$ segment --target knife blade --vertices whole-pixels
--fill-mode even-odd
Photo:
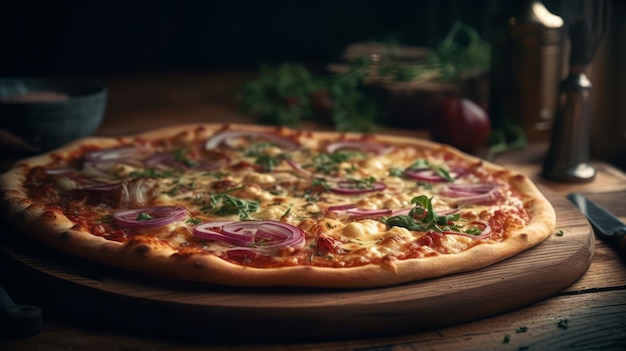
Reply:
[[[597,235],[611,245],[617,248],[622,255],[626,255],[626,225],[619,219],[609,211],[584,195],[580,193],[570,193],[566,197],[571,202],[587,217]]]

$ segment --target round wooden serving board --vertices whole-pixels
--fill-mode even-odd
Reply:
[[[42,306],[44,315],[55,315],[85,324],[136,332],[150,332],[171,337],[186,337],[218,340],[264,340],[279,341],[344,339],[394,335],[453,325],[490,316],[530,304],[566,288],[584,274],[593,258],[594,238],[587,220],[563,197],[550,198],[557,212],[557,233],[539,245],[507,260],[477,271],[384,288],[353,290],[289,288],[235,288],[167,280],[89,263],[59,254],[48,249],[9,243],[2,250],[22,284],[31,284],[30,292]]]

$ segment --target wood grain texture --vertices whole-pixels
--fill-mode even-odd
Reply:
[[[590,227],[581,214],[562,197],[551,199],[557,211],[557,229],[563,235],[553,235],[538,246],[504,261],[477,271],[386,288],[357,290],[285,288],[234,288],[170,281],[87,263],[41,249],[35,253],[14,248],[5,249],[5,253],[11,258],[61,291],[61,297],[45,303],[56,313],[70,315],[86,323],[96,323],[108,326],[118,326],[143,332],[147,330],[166,332],[179,336],[215,340],[233,340],[241,337],[241,330],[246,330],[246,336],[255,340],[280,341],[324,340],[397,335],[473,321],[525,306],[561,291],[578,279],[589,267],[593,254],[594,242]],[[275,333],[277,329],[283,331],[278,337]]]

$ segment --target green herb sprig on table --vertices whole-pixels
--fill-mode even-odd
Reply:
[[[488,152],[485,158],[490,161],[493,161],[496,155],[508,150],[520,150],[526,147],[528,143],[524,130],[517,123],[508,120],[501,126],[495,126],[490,134],[487,143],[489,147]]]
[[[375,122],[379,106],[362,91],[364,79],[369,78],[384,78],[399,82],[427,79],[449,81],[456,79],[463,71],[474,68],[487,69],[489,65],[490,50],[489,44],[482,40],[478,32],[462,22],[456,22],[446,36],[427,59],[408,66],[395,64],[375,64],[369,57],[359,57],[352,61],[347,71],[334,75],[318,77],[314,75],[303,65],[295,63],[284,63],[274,67],[267,65],[262,66],[256,78],[244,85],[240,95],[241,106],[245,112],[256,116],[261,123],[298,127],[302,121],[309,119],[321,120],[325,119],[339,131],[372,132],[378,128]]]
[[[256,79],[246,83],[241,92],[241,103],[244,111],[258,117],[259,121],[263,123],[296,127],[304,120],[315,118],[322,116],[326,118],[340,131],[355,131],[366,132],[375,130],[374,119],[376,115],[376,106],[371,102],[367,100],[365,94],[358,89],[362,81],[367,75],[370,62],[365,59],[358,59],[347,73],[325,77],[315,77],[302,65],[291,63],[283,63],[277,67],[263,66]]]
[[[483,40],[475,29],[461,21],[456,21],[444,39],[437,45],[425,61],[409,64],[403,63],[402,65],[393,63],[381,64],[378,73],[378,77],[385,77],[397,82],[404,82],[422,79],[438,80],[447,82],[454,81],[466,71],[471,69],[488,70],[490,65],[490,56],[491,52],[489,43]],[[394,59],[393,54],[390,60]]]
[[[456,78],[465,70],[477,68],[484,69],[488,69],[490,65],[490,56],[491,54],[490,45],[480,37],[479,33],[472,27],[462,22],[457,21],[442,42],[436,48],[430,59],[432,63],[439,67],[443,81],[450,81]]]

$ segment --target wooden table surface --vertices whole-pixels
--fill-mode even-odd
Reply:
[[[595,255],[587,272],[572,285],[548,298],[514,311],[460,325],[411,334],[384,338],[289,344],[255,344],[253,340],[246,340],[243,331],[241,342],[233,344],[210,344],[168,339],[161,336],[154,338],[91,328],[54,319],[45,319],[42,331],[37,335],[29,338],[0,340],[0,350],[241,350],[370,350],[374,351],[435,350],[626,350],[626,264],[616,251],[596,239]],[[109,77],[102,78],[109,86],[110,94],[106,117],[96,134],[106,136],[129,134],[176,123],[197,122],[218,122],[251,123],[251,119],[238,111],[232,93],[251,76],[251,72],[210,72],[201,74],[178,74],[155,76]],[[546,149],[546,143],[533,143],[523,150],[499,155],[495,162],[527,175],[537,182],[542,191],[553,196],[562,196],[573,191],[586,193],[626,221],[626,174],[614,167],[602,162],[593,162],[599,174],[592,183],[575,185],[549,182],[539,177],[540,159]],[[429,137],[424,131],[385,128],[380,132],[419,137]],[[566,319],[567,327],[558,324]],[[25,304],[29,301],[15,301]]]

